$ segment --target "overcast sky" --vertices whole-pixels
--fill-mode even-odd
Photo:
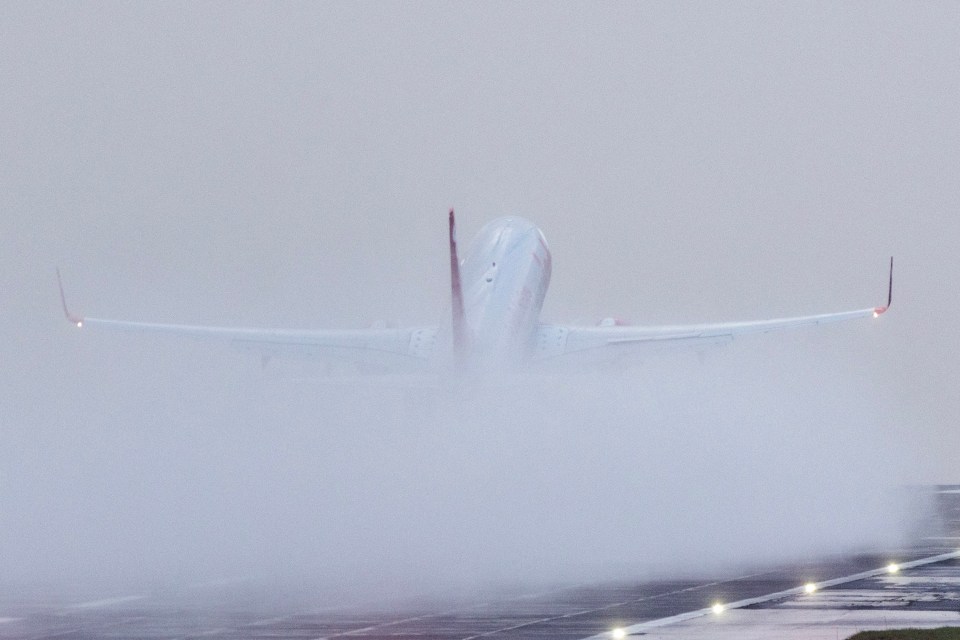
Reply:
[[[542,227],[554,255],[553,281],[544,310],[546,320],[593,322],[612,315],[640,323],[679,323],[763,318],[868,307],[885,301],[887,258],[896,255],[894,306],[881,321],[758,339],[759,357],[734,350],[724,365],[689,366],[718,412],[729,396],[736,416],[748,416],[751,393],[767,411],[789,406],[840,431],[853,414],[863,417],[842,439],[855,452],[876,450],[898,462],[897,483],[958,482],[960,343],[954,312],[960,308],[960,7],[955,2],[657,3],[6,3],[0,21],[0,354],[0,555],[27,576],[36,562],[51,574],[70,566],[79,575],[145,539],[159,558],[196,539],[221,529],[212,498],[189,504],[190,486],[244,494],[227,516],[277,503],[276,520],[325,508],[310,497],[278,502],[256,490],[311,485],[320,454],[279,452],[285,436],[329,450],[302,427],[314,413],[347,456],[354,446],[343,431],[385,424],[380,413],[357,417],[371,401],[270,379],[251,356],[153,338],[79,333],[62,320],[53,271],[60,265],[73,306],[89,315],[170,322],[295,327],[363,327],[379,320],[404,324],[442,322],[449,313],[445,210],[456,206],[463,240],[494,216],[521,214]],[[747,363],[736,382],[705,390],[704,376]],[[649,378],[645,387],[684,405],[675,385]],[[393,459],[420,460],[413,446],[373,457],[389,469]],[[260,483],[276,466],[298,469],[296,479]],[[174,512],[183,520],[159,536],[145,534]],[[106,532],[126,528],[122,543],[95,550]],[[637,407],[617,420],[642,422],[649,408]],[[244,528],[250,538],[271,539],[271,528]],[[285,541],[308,556],[309,538]],[[764,466],[742,480],[763,481]]]

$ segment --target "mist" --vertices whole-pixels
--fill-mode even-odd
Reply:
[[[238,580],[353,594],[468,593],[476,589],[738,570],[769,562],[899,544],[911,528],[891,493],[906,484],[955,482],[960,345],[950,311],[958,306],[960,103],[960,14],[955,4],[603,4],[339,4],[175,3],[8,3],[0,27],[0,232],[0,410],[0,582],[108,590]],[[63,321],[53,268],[59,264],[72,307],[91,316],[187,324],[303,328],[362,328],[374,323],[442,325],[450,314],[445,212],[456,205],[462,241],[497,215],[522,215],[543,228],[555,265],[543,321],[593,324],[605,316],[652,324],[745,320],[864,308],[884,302],[888,256],[897,256],[893,308],[878,321],[751,338],[705,352],[669,351],[611,370],[508,376],[481,386],[414,387],[325,376],[322,363],[269,362],[213,345],[79,330]]]
[[[23,439],[17,460],[7,464],[6,491],[33,499],[6,503],[23,515],[4,530],[5,546],[22,552],[5,560],[7,579],[113,587],[201,584],[210,580],[305,587],[346,598],[453,597],[485,590],[738,571],[843,552],[895,547],[905,541],[911,525],[895,491],[910,474],[882,417],[890,409],[858,365],[831,356],[830,348],[859,330],[845,327],[802,336],[765,336],[702,352],[668,351],[615,371],[521,375],[419,388],[308,375],[311,364],[242,362],[230,351],[204,357],[205,345],[170,347],[177,356],[159,373],[164,391],[152,394],[137,380],[122,381],[103,369],[86,373],[84,413],[99,418]],[[90,336],[102,356],[156,339],[102,335]],[[210,363],[181,382],[178,360],[195,356]]]

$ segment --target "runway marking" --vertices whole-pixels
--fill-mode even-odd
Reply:
[[[640,623],[622,628],[628,635],[639,634],[651,629],[669,625],[713,614],[712,606],[705,608],[668,617]],[[765,595],[724,604],[724,610],[736,609],[802,594],[806,586],[799,586],[790,589]],[[888,574],[888,565],[884,567],[820,582],[814,583],[815,587],[819,590],[871,577]],[[898,564],[899,569],[903,570],[956,558],[960,558],[960,550],[952,552],[941,554]],[[610,640],[612,636],[612,631],[605,631],[584,640]]]
[[[445,615],[452,612],[439,613],[426,614],[369,626],[364,628],[356,629],[329,635],[316,639],[319,640],[326,640],[330,638],[346,637],[361,634],[410,622],[415,622],[430,618]],[[479,607],[485,605],[477,605]]]
[[[630,604],[669,596],[763,575],[765,573],[757,573],[715,582],[700,584],[668,592],[664,592],[590,609],[579,610],[556,616],[548,617],[465,637],[460,640],[475,640],[549,621],[570,618]],[[536,598],[556,593],[582,588],[587,585],[579,585],[553,590],[522,595],[507,601],[498,601],[482,603],[465,607],[460,607],[441,612],[432,613],[371,625],[363,628],[353,629],[323,636],[313,640],[327,640],[359,635],[410,622],[416,622],[474,610],[492,606],[501,606],[507,602]]]
[[[591,609],[586,609],[555,616],[546,617],[538,620],[529,621],[515,625],[466,637],[460,640],[475,640],[537,624],[565,619],[606,610],[617,607],[693,591],[722,584],[764,575],[764,572],[718,581],[693,586],[668,592],[659,593],[626,601],[614,603]]]
[[[146,596],[140,595],[131,595],[129,596],[124,596],[97,600],[73,605],[69,608],[76,609],[97,608],[104,607],[145,599]]]
[[[557,589],[549,589],[544,591],[524,594],[508,600],[487,602],[466,606],[462,606],[439,612],[422,614],[422,615],[377,624],[362,628],[344,631],[316,638],[313,640],[325,640],[361,634],[409,622],[416,622],[432,618],[437,618],[453,614],[471,611],[497,605],[502,605],[506,602],[511,602],[542,597],[561,592],[577,589],[586,586],[581,584]]]
[[[436,613],[432,613],[376,624],[362,628],[354,629],[323,636],[313,640],[326,640],[357,635],[410,622],[417,622],[431,618],[442,617],[447,615],[469,611],[475,609],[480,609],[490,605],[490,603],[484,603],[480,604]]]
[[[82,633],[82,628],[75,628],[37,636],[32,636],[29,640],[48,640],[54,638]]]

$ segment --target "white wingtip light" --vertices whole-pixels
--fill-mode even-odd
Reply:
[[[57,266],[56,271],[61,301],[64,314],[68,321],[80,328],[83,326],[83,321],[82,317],[72,314],[69,310],[67,306],[59,268]]]
[[[711,609],[714,614],[719,615],[725,611],[725,606],[721,603],[716,603],[712,605]]]
[[[611,637],[615,640],[623,640],[627,635],[626,630],[622,628],[616,628],[611,631]]]
[[[886,569],[889,574],[895,574],[899,572],[900,568],[898,564],[894,563],[889,563],[891,564],[887,565]]]
[[[812,594],[817,591],[817,587],[815,583],[809,582],[804,585],[804,592],[807,594]]]

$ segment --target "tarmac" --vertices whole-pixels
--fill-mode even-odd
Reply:
[[[902,628],[931,628],[960,625],[960,552],[953,552],[954,558],[899,571],[895,575],[889,572],[827,588],[715,613],[711,612],[684,620],[658,621],[624,629],[624,635],[608,633],[598,637],[643,637],[653,639],[769,640],[773,638],[787,640],[837,640],[849,637],[859,631]]]
[[[960,626],[960,486],[940,486],[932,492],[937,504],[937,520],[915,546],[862,556],[822,558],[816,562],[768,568],[744,575],[570,586],[539,593],[493,597],[477,602],[411,604],[407,606],[331,606],[320,598],[288,599],[244,584],[210,584],[178,590],[54,595],[40,588],[26,590],[0,584],[7,591],[0,591],[0,640],[87,639],[98,638],[149,639],[212,638],[220,640],[282,638],[389,640],[599,640],[633,638],[840,640],[864,629]],[[815,580],[816,589],[809,593],[803,580]],[[897,572],[889,571],[890,562],[897,563]]]
[[[761,602],[726,608],[722,611],[705,610],[670,619],[649,621],[594,636],[600,638],[643,636],[650,639],[721,640],[841,640],[864,630],[916,628],[960,627],[960,485],[941,485],[920,493],[934,501],[934,522],[928,524],[928,536],[920,541],[935,549],[938,544],[945,553],[925,559],[915,566],[909,567],[903,564],[880,567],[871,575],[827,585],[818,583],[781,598],[773,594]]]

